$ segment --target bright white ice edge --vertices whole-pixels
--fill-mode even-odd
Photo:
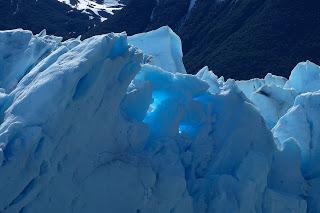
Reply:
[[[163,27],[158,30],[129,37],[124,34],[111,34],[96,36],[82,41],[78,38],[65,41],[58,37],[46,35],[45,30],[36,36],[26,30],[0,31],[0,212],[40,213],[47,212],[72,212],[151,213],[260,212],[320,212],[320,91],[320,67],[310,62],[299,63],[293,71],[289,80],[269,74],[263,79],[244,81],[225,80],[216,76],[205,67],[194,76],[186,74],[183,64],[180,38],[167,27]]]

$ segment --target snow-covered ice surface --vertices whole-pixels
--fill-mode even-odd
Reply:
[[[120,0],[58,0],[58,1],[66,4],[73,8],[77,9],[78,10],[83,11],[90,14],[90,12],[96,15],[96,16],[100,17],[101,21],[103,21],[107,19],[103,13],[108,13],[112,15],[114,14],[114,11],[122,9],[124,5],[120,3]]]
[[[40,213],[45,212],[119,212],[148,213],[265,212],[319,212],[320,186],[320,144],[320,91],[320,68],[310,62],[301,63],[294,70],[289,80],[269,74],[265,79],[255,79],[248,81],[225,80],[216,76],[205,66],[196,76],[186,74],[183,65],[180,39],[168,27],[127,38],[125,34],[111,34],[96,36],[82,41],[78,38],[65,41],[58,37],[46,35],[45,30],[36,36],[26,30],[0,31],[0,212]]]

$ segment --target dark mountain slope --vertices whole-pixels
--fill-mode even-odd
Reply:
[[[156,6],[153,11],[152,18],[151,18],[149,23],[147,29],[155,29],[160,27],[166,25],[170,26],[173,29],[177,30],[180,26],[184,20],[185,17],[188,12],[189,4],[190,4],[190,0],[158,0]]]
[[[90,28],[97,24],[99,20],[89,20],[88,15],[75,10],[68,6],[55,0],[0,0],[0,30],[8,29],[21,28],[32,30],[35,34],[46,28],[49,34],[53,34],[65,37],[63,38],[75,37],[84,33]]]
[[[255,77],[262,77],[269,72],[280,75],[288,76],[293,66],[300,62],[308,59],[318,63],[320,62],[320,55],[318,51],[320,47],[320,38],[318,34],[320,31],[320,1],[312,0],[301,1],[299,0],[249,0],[227,1],[220,3],[214,3],[210,0],[198,0],[197,5],[194,9],[191,16],[183,26],[178,34],[182,37],[185,57],[185,63],[189,72],[195,72],[205,64],[210,66],[216,74],[239,79],[247,79]]]
[[[150,22],[150,18],[152,14],[154,8],[156,4],[156,0],[147,0],[149,1],[141,0],[131,0],[126,2],[126,6],[122,10],[118,11],[115,15],[111,16],[108,20],[99,24],[95,27],[90,29],[84,36],[87,37],[98,34],[103,34],[107,32],[121,32],[126,31],[128,35],[136,34],[145,31],[147,27]]]
[[[195,6],[187,18],[190,0],[128,0],[122,1],[126,6],[102,23],[96,19],[89,19],[88,14],[83,13],[55,0],[16,0],[8,1],[0,0],[0,29],[7,29],[20,28],[29,29],[36,33],[46,28],[48,33],[63,36],[67,38],[82,35],[86,37],[98,34],[126,31],[130,35],[157,28],[164,25],[168,25],[176,31],[182,39],[184,51],[184,59],[188,72],[195,73],[204,65],[209,65],[216,74],[238,79],[248,79],[254,77],[262,77],[269,72],[280,75],[288,76],[290,71],[297,63],[308,59],[320,64],[320,55],[318,51],[320,47],[320,0],[197,0]]]
[[[308,59],[320,63],[320,55],[317,51],[320,46],[320,38],[318,34],[320,30],[320,1],[314,0],[223,0],[197,0],[196,5],[187,19],[185,19],[189,8],[190,0],[164,0],[156,1],[132,0],[125,8],[107,21],[90,30],[89,35],[99,34],[112,31],[120,32],[126,30],[129,35],[156,28],[165,25],[172,27],[182,38],[184,51],[184,59],[187,69],[191,73],[196,73],[203,65],[209,65],[216,74],[238,79],[248,79],[254,77],[262,77],[269,72],[287,77],[292,69],[297,63]]]
[[[158,28],[162,26],[167,25],[176,30],[180,27],[188,11],[190,0],[129,0],[123,3],[126,5],[122,10],[117,12],[114,16],[112,16],[105,22],[99,24],[95,27],[90,29],[84,36],[87,37],[98,34],[102,34],[108,32],[119,32],[126,31],[128,35],[131,35]]]

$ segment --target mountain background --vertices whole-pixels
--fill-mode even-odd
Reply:
[[[198,0],[139,0],[120,1],[124,6],[122,10],[115,11],[114,15],[105,13],[98,14],[108,19],[102,22],[99,16],[92,12],[89,7],[84,11],[78,10],[57,0],[0,0],[0,30],[19,28],[30,29],[36,34],[45,28],[49,34],[54,34],[68,38],[80,35],[84,38],[98,34],[126,31],[130,35],[154,29],[164,25],[170,26],[182,39],[185,65],[189,73],[195,73],[206,64],[219,76],[223,75],[227,78],[248,79],[255,77],[262,77],[269,72],[283,76],[288,77],[293,67],[300,61],[310,60],[316,63],[320,64],[320,55],[318,51],[320,47],[320,1],[314,0]],[[100,0],[96,0],[100,4],[104,3]]]
[[[88,14],[82,12],[74,9],[67,5],[56,0],[0,0],[0,30],[20,28],[27,29],[37,33],[44,29],[50,34],[62,36],[67,39],[67,38],[76,37],[86,32],[96,24],[100,22],[98,19],[89,19]]]

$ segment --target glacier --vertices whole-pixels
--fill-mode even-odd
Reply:
[[[183,65],[181,40],[168,26],[157,30],[128,37],[125,33],[100,35],[83,40],[79,37],[65,41],[59,37],[48,35],[44,31],[34,36],[30,31],[19,30],[0,31],[0,212],[10,213],[65,212],[152,212],[156,213],[257,212],[319,212],[320,172],[319,161],[320,141],[320,67],[308,61],[297,64],[289,79],[269,74],[263,79],[240,81],[218,77],[205,66],[195,75],[188,75]]]

